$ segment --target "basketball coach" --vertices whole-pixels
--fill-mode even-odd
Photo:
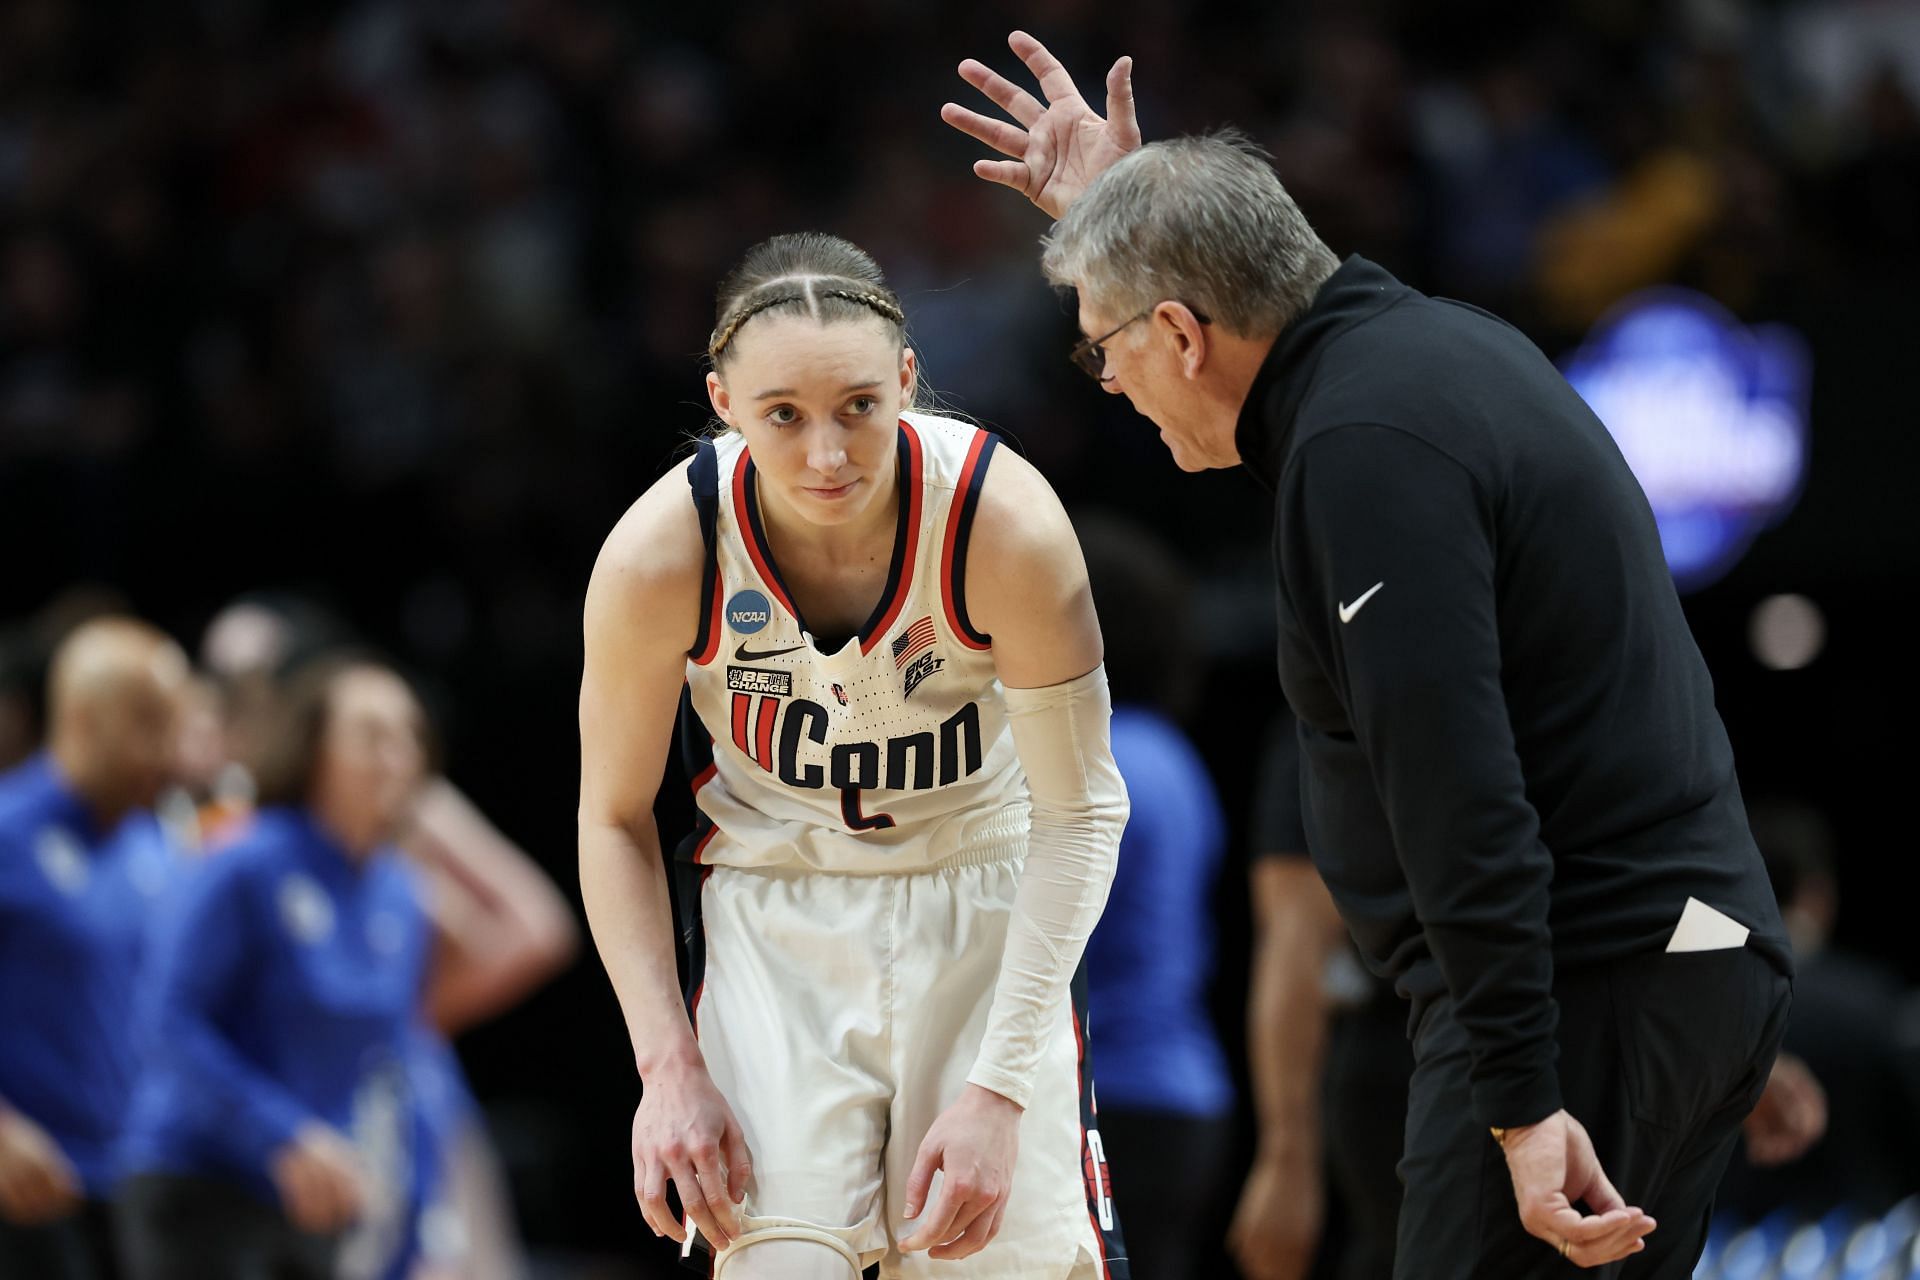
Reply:
[[[1312,231],[1262,154],[1229,137],[1140,143],[1126,58],[1109,72],[1106,119],[1086,105],[1061,65],[1027,34],[1011,37],[1046,102],[972,60],[960,72],[1015,123],[947,104],[942,117],[1009,158],[976,162],[977,175],[1020,190],[1057,220],[1044,245],[1048,279],[1077,291],[1082,340],[1075,361],[1153,422],[1183,470],[1245,465],[1274,494],[1280,683],[1299,720],[1308,847],[1365,959],[1408,999],[1414,1052],[1395,1275],[1403,1280],[1551,1277],[1579,1269],[1686,1280],[1704,1245],[1714,1189],[1775,1056],[1791,995],[1791,953],[1743,806],[1709,675],[1685,622],[1647,500],[1603,426],[1531,342],[1487,312],[1417,293],[1360,256],[1339,261]]]

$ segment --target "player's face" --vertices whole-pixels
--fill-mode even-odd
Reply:
[[[326,725],[315,764],[313,803],[339,829],[355,839],[376,842],[392,838],[408,814],[425,770],[422,712],[407,685],[391,672],[373,666],[347,670],[332,684]]]
[[[1155,423],[1177,466],[1188,472],[1237,465],[1238,455],[1224,455],[1209,438],[1220,433],[1208,430],[1207,406],[1194,388],[1172,330],[1151,312],[1116,332],[1101,344],[1105,355],[1102,388],[1110,394],[1124,394],[1137,411]],[[1079,311],[1079,323],[1085,335],[1104,335],[1128,318],[1125,314],[1111,315],[1086,303],[1083,293]]]
[[[848,524],[871,512],[874,501],[891,492],[899,415],[912,396],[916,364],[912,351],[898,346],[892,327],[879,317],[821,323],[804,316],[757,317],[736,337],[722,369],[708,375],[708,389],[717,414],[745,437],[761,479],[762,500],[772,497],[801,518],[822,525]]]

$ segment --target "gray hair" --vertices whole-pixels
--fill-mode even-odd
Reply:
[[[1137,314],[1164,300],[1179,300],[1240,336],[1275,334],[1310,306],[1320,286],[1340,265],[1282,186],[1266,154],[1240,133],[1230,132],[1153,142],[1124,157],[1091,183],[1044,239],[1043,269],[1054,286],[1075,288],[1105,314],[1117,318]]]

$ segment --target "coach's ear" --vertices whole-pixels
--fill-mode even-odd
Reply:
[[[1162,326],[1173,345],[1174,354],[1184,377],[1190,381],[1197,377],[1205,361],[1208,349],[1205,327],[1192,310],[1183,303],[1171,300],[1162,302],[1154,308],[1155,326]]]
[[[731,428],[738,429],[732,413],[730,396],[723,381],[716,371],[709,371],[706,376],[706,384],[710,401],[717,416]]]

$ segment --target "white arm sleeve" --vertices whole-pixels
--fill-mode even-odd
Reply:
[[[1001,1094],[1025,1108],[1031,1094],[1034,1071],[1053,1031],[1059,1004],[1106,902],[1129,809],[1126,792],[1110,746],[1111,701],[1103,665],[1074,680],[1038,689],[1005,689],[1005,704],[1016,749],[1028,782],[1032,811],[1029,845],[1018,886],[986,1032],[968,1081]]]

